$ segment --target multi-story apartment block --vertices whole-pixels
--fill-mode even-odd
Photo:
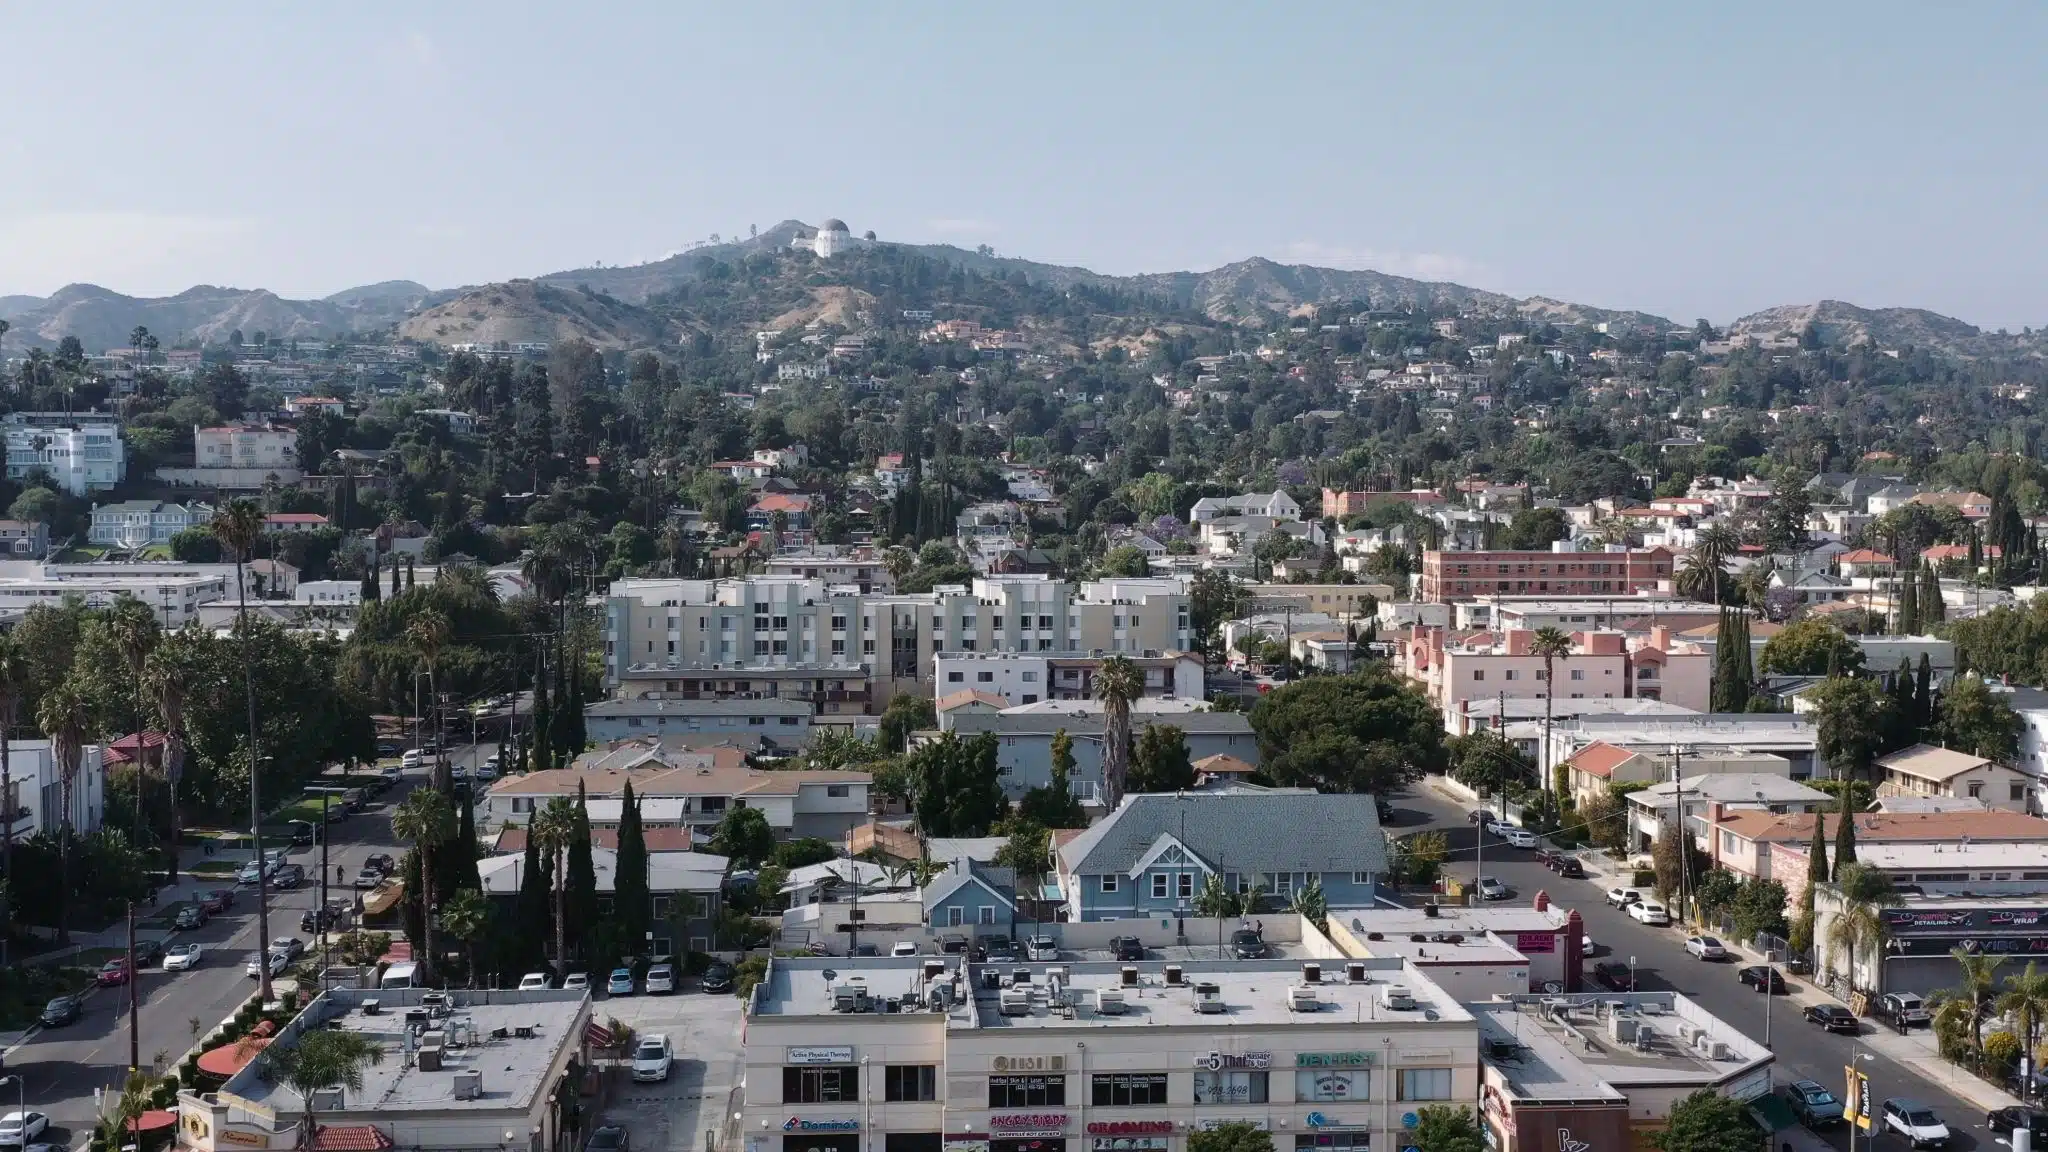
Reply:
[[[1401,957],[1341,960],[1060,961],[1002,968],[957,957],[777,957],[747,1000],[742,1101],[735,1106],[746,1152],[1183,1152],[1194,1133],[1235,1121],[1270,1132],[1283,1152],[1363,1152],[1412,1140],[1406,1117],[1424,1104],[1477,1099],[1480,1065],[1475,1019],[1415,963]]]
[[[1454,552],[1426,551],[1423,558],[1422,599],[1431,602],[1462,600],[1486,593],[1576,596],[1608,594],[1629,595],[1660,590],[1673,579],[1673,552],[1663,546],[1638,551],[1615,545],[1601,552],[1577,552],[1562,541],[1551,551],[1515,551],[1493,550]]]
[[[193,431],[196,466],[202,468],[287,468],[296,466],[296,429],[259,425],[233,425],[208,428],[195,426]]]
[[[824,581],[829,586],[850,586],[862,593],[892,593],[895,587],[894,578],[877,550],[834,545],[816,545],[809,548],[785,550],[767,560],[764,567],[768,575]]]
[[[118,416],[17,411],[4,417],[7,476],[20,482],[39,472],[47,475],[55,486],[71,495],[81,497],[89,492],[111,488],[125,479],[125,448],[120,436]]]
[[[212,506],[199,502],[180,504],[148,500],[133,500],[96,507],[92,510],[89,537],[90,542],[111,547],[134,549],[167,543],[180,532],[210,524],[214,513]]]
[[[607,605],[606,664],[611,684],[677,679],[748,680],[769,669],[815,670],[813,681],[866,672],[876,706],[898,691],[929,692],[933,660],[939,652],[1023,652],[1099,654],[1183,651],[1191,646],[1188,594],[1179,582],[1166,579],[1103,580],[1074,586],[1041,574],[977,579],[971,587],[947,586],[922,594],[857,594],[834,589],[823,579],[765,576],[731,580],[623,580],[614,583]]]
[[[940,698],[962,690],[983,692],[1003,697],[1009,706],[1029,705],[1044,700],[1086,700],[1094,698],[1094,679],[1105,657],[1040,655],[1036,653],[971,653],[941,652],[935,659],[933,695]],[[1199,655],[1171,652],[1155,655],[1143,653],[1129,657],[1144,677],[1143,696],[1201,701],[1205,698],[1205,667]]]
[[[151,609],[166,628],[177,628],[197,618],[199,607],[231,596],[234,577],[200,574],[182,569],[175,572],[152,573],[145,570],[125,576],[91,575],[0,579],[0,610],[15,608],[24,609],[39,604],[59,605],[66,597],[79,597],[87,607],[107,608],[125,596],[137,600]]]
[[[1700,712],[1710,711],[1713,657],[1709,649],[1675,640],[1666,628],[1657,627],[1638,637],[1612,631],[1573,632],[1571,651],[1547,661],[1533,652],[1534,632],[1519,629],[1452,639],[1442,628],[1412,627],[1398,649],[1398,660],[1408,678],[1416,682],[1442,711],[1448,728],[1471,701],[1554,696],[1560,699],[1656,699]],[[1555,687],[1546,681],[1546,673],[1557,677]]]

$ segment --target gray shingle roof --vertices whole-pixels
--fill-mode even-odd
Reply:
[[[1064,729],[1076,740],[1100,735],[1100,713],[1081,715],[1065,712],[1034,713],[1011,710],[999,713],[959,713],[952,718],[952,729],[965,737],[987,731],[1003,735],[1048,734]],[[1245,713],[1199,712],[1149,713],[1134,711],[1131,720],[1133,733],[1140,732],[1148,724],[1176,727],[1189,734],[1233,734],[1250,735],[1254,732]]]
[[[1075,874],[1128,873],[1164,835],[1171,835],[1216,869],[1244,873],[1277,872],[1384,872],[1386,865],[1385,844],[1372,795],[1322,794],[1299,790],[1277,790],[1253,793],[1141,794],[1129,797],[1118,810],[1063,846],[1059,852],[1066,870]]]

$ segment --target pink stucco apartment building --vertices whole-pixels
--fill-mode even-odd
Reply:
[[[1700,712],[1710,711],[1712,662],[1710,649],[1677,639],[1668,628],[1655,627],[1640,635],[1606,630],[1571,633],[1572,652],[1551,661],[1557,680],[1556,699],[1655,699]],[[1437,627],[1413,626],[1400,645],[1399,658],[1406,675],[1419,684],[1451,725],[1470,700],[1543,698],[1553,693],[1545,678],[1545,660],[1532,652],[1535,631],[1520,629],[1459,634]]]

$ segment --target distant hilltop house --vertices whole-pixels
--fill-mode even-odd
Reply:
[[[871,247],[876,241],[875,232],[867,230],[859,240],[853,239],[846,224],[837,218],[828,218],[816,232],[807,235],[801,230],[791,239],[790,246],[794,250],[808,249],[821,259],[828,259],[841,252],[858,247]]]

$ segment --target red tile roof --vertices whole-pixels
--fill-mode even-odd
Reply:
[[[282,524],[328,524],[328,518],[324,515],[308,513],[274,513],[265,516],[265,523]]]
[[[317,1130],[313,1143],[314,1152],[383,1152],[394,1147],[393,1141],[373,1125],[321,1125]]]
[[[1610,777],[1614,769],[1637,754],[1630,750],[1604,742],[1597,741],[1582,749],[1567,761],[1575,768],[1590,775],[1605,778]]]
[[[1838,563],[1859,564],[1890,564],[1894,562],[1892,557],[1882,554],[1870,549],[1858,549],[1841,555],[1837,559]]]

